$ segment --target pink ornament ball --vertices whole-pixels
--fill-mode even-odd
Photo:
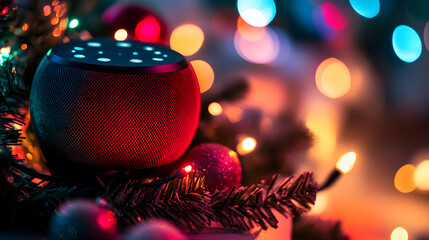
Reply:
[[[113,213],[107,209],[99,206],[89,200],[79,199],[77,200],[72,200],[60,206],[56,213],[52,216],[48,231],[49,231],[49,239],[54,240],[92,240],[96,239],[111,240],[116,240],[118,235],[116,219]]]
[[[230,189],[235,186],[240,186],[242,177],[242,170],[240,162],[236,152],[225,146],[215,143],[203,143],[192,148],[185,156],[185,162],[193,162],[195,169],[203,173],[205,179],[206,189],[211,192],[215,192],[217,190],[221,191],[225,189]]]
[[[148,222],[143,222],[134,226],[130,230],[125,236],[123,240],[187,240],[187,238],[177,227],[170,223],[166,221],[162,220],[152,220]]]

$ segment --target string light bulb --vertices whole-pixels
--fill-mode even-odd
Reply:
[[[348,152],[341,156],[337,162],[336,165],[337,170],[344,174],[349,172],[353,167],[355,163],[356,159],[357,156],[355,152]]]
[[[241,155],[245,155],[250,153],[254,151],[256,147],[257,143],[256,139],[252,137],[245,137],[237,146],[237,152]]]
[[[336,182],[340,175],[350,172],[354,165],[356,161],[357,155],[355,152],[348,152],[344,154],[337,160],[336,167],[331,173],[325,182],[320,188],[320,190],[326,189],[327,188],[331,186],[335,182]]]
[[[123,40],[127,39],[128,35],[127,31],[124,29],[119,29],[115,32],[114,36],[115,40],[120,41],[125,41]]]

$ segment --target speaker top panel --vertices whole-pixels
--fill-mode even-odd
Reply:
[[[113,39],[105,38],[95,38],[87,41],[77,40],[71,41],[67,43],[58,45],[49,50],[47,54],[48,59],[56,63],[63,65],[91,70],[96,70],[106,72],[133,73],[157,73],[178,71],[188,66],[187,62],[183,55],[165,46],[157,45],[149,43],[145,43],[132,40],[121,41],[117,41]]]

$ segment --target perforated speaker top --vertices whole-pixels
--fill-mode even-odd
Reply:
[[[180,54],[168,48],[163,46],[133,41],[115,41],[105,38],[96,38],[89,41],[71,41],[65,44],[56,46],[48,52],[47,57],[54,62],[63,65],[86,69],[113,72],[142,73],[154,73],[173,72],[185,68],[188,64],[185,58]]]

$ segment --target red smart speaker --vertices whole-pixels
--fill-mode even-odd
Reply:
[[[191,66],[182,55],[166,47],[134,41],[118,41],[103,38],[86,41],[72,41],[52,48],[40,63],[34,78],[30,98],[30,114],[35,133],[48,166],[52,173],[59,175],[71,175],[70,170],[77,167],[100,170],[117,169],[125,169],[138,170],[163,166],[174,162],[183,154],[190,144],[196,131],[199,119],[200,107],[200,95],[197,78]]]

